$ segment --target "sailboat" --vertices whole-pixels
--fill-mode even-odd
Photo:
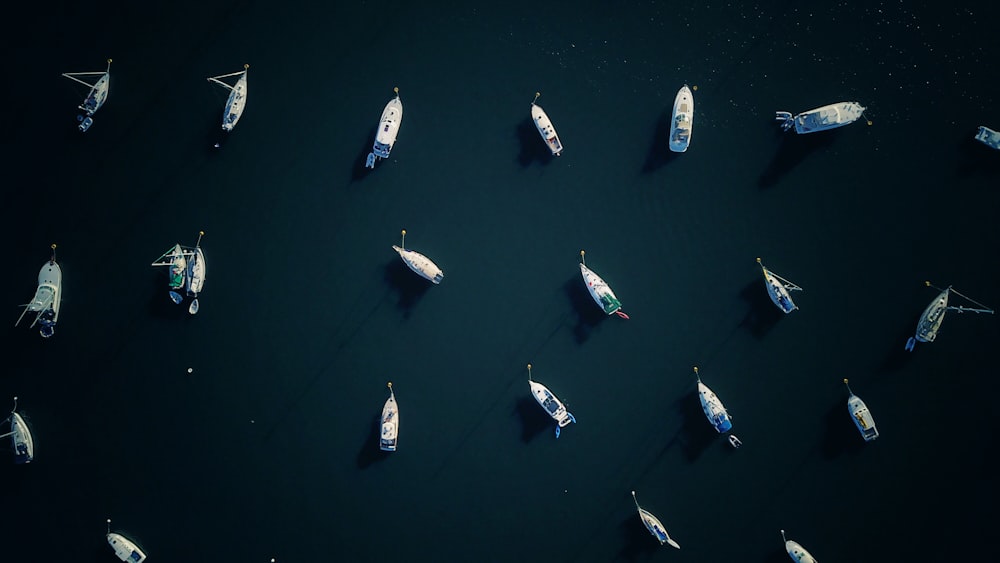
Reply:
[[[540,92],[536,92],[535,97],[531,105],[531,117],[539,133],[554,156],[560,156],[563,149],[563,147],[554,127],[543,109],[535,103],[540,96]]]
[[[685,84],[676,95],[673,108],[670,132],[670,150],[673,152],[685,152],[689,145],[693,127],[694,104],[692,92],[689,87]]]
[[[640,506],[637,500],[635,490],[631,492],[640,517],[644,525],[649,531],[661,544],[667,543],[677,549],[680,549],[680,545],[674,540],[670,536],[658,518],[654,515]]]
[[[109,75],[111,61],[110,57],[107,61],[107,69],[102,72],[92,72],[62,73],[63,76],[86,86],[90,89],[84,101],[77,107],[86,113],[77,117],[79,123],[77,128],[82,132],[87,131],[93,123],[93,116],[102,106],[106,101],[109,91]],[[98,76],[97,80],[92,84],[80,78],[87,76]]]
[[[863,400],[854,395],[848,383],[849,379],[845,378],[842,380],[847,387],[849,394],[847,405],[853,421],[866,442],[874,440],[878,438],[879,434],[872,415]]]
[[[191,315],[198,314],[199,306],[198,294],[202,291],[205,280],[207,267],[203,251],[200,246],[200,242],[204,234],[204,231],[200,231],[195,247],[189,251],[193,254],[188,261],[187,284],[187,296],[193,296],[193,300],[189,306],[188,311]]]
[[[791,282],[779,276],[768,269],[762,264],[761,257],[756,259],[762,270],[769,296],[774,304],[786,314],[799,308],[794,303],[790,295],[789,291],[801,291],[802,288]]]
[[[798,563],[817,563],[817,561],[808,551],[795,541],[787,540],[785,536],[785,531],[781,530],[782,537],[785,542],[785,548],[792,560]]]
[[[443,271],[432,261],[422,254],[405,248],[405,238],[406,230],[401,230],[402,238],[400,246],[393,245],[392,248],[398,253],[405,264],[413,271],[435,284],[439,284],[442,280],[444,276]]]
[[[951,285],[941,291],[938,287],[940,293],[924,310],[919,320],[915,335],[909,338],[904,349],[911,352],[917,342],[929,343],[934,341],[943,321],[945,314],[948,310],[953,310],[959,313],[968,312],[995,314],[994,310],[985,306],[953,289]],[[949,306],[949,296],[952,292],[978,306],[980,308],[973,308],[961,306]],[[929,287],[933,287],[930,282],[926,280],[925,284]]]
[[[223,115],[222,130],[229,133],[235,127],[241,116],[245,108],[247,92],[247,74],[249,65],[245,64],[243,70],[232,73],[207,78],[207,80],[221,85],[230,91],[225,107]],[[230,85],[220,79],[233,77],[239,76],[234,85]]]
[[[35,294],[31,301],[22,307],[26,307],[15,324],[16,327],[28,312],[36,313],[35,319],[30,326],[40,325],[40,333],[43,338],[50,338],[54,333],[54,329],[58,321],[61,298],[61,268],[56,262],[55,250],[57,245],[51,244],[52,253],[50,260],[43,265],[38,276],[38,283]]]
[[[629,319],[628,315],[621,311],[622,305],[608,284],[598,275],[587,267],[585,263],[585,250],[580,250],[581,259],[580,268],[583,279],[591,296],[607,315],[615,314],[624,319]]]
[[[694,367],[694,371],[696,375],[699,397],[703,411],[710,422],[719,433],[724,433],[732,429],[732,424],[726,409],[721,401],[710,388],[703,384],[700,378],[698,367]],[[734,443],[734,447],[738,447]]]
[[[366,168],[374,168],[376,160],[388,158],[396,140],[401,123],[403,108],[399,95],[399,87],[394,87],[395,98],[391,99],[386,105],[381,116],[372,151],[366,158]]]
[[[397,405],[392,388],[392,382],[387,383],[390,395],[385,402],[383,408],[381,418],[380,449],[384,451],[396,451],[397,447],[399,415]]]
[[[528,364],[529,385],[534,398],[557,424],[555,432],[557,439],[561,434],[561,429],[576,421],[575,417],[568,411],[563,403],[544,385],[537,382],[533,381],[531,374],[531,364]]]
[[[130,539],[121,534],[110,531],[111,518],[107,520],[108,529],[106,537],[108,542],[114,550],[117,557],[122,561],[127,561],[131,563],[140,563],[146,559],[146,554]]]
[[[794,116],[789,111],[776,111],[776,121],[780,122],[783,130],[787,131],[794,128],[797,134],[805,134],[837,128],[852,123],[861,117],[866,108],[862,106],[857,102],[838,102],[800,113]]]
[[[34,454],[34,448],[33,439],[28,426],[24,420],[16,411],[18,397],[14,396],[14,406],[8,419],[10,423],[10,431],[4,434],[0,435],[0,438],[10,436],[15,454],[15,464],[21,464],[29,463],[33,460]]]
[[[170,249],[163,254],[150,265],[155,266],[169,266],[168,279],[169,295],[172,301],[176,304],[180,304],[183,298],[180,292],[186,287],[187,279],[187,257],[194,254],[184,250],[178,242]]]

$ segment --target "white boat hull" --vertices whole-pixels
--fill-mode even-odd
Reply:
[[[109,544],[114,550],[116,556],[122,561],[127,561],[131,563],[140,563],[146,559],[146,555],[134,542],[118,533],[111,532],[107,534],[107,540]]]
[[[694,106],[693,95],[688,86],[684,85],[678,92],[675,98],[672,115],[669,146],[672,152],[685,152],[689,146],[693,129]]]
[[[948,306],[950,287],[940,293],[925,309],[920,318],[914,339],[919,342],[926,343],[933,342],[936,338],[938,332],[945,316]]]
[[[380,449],[384,451],[396,451],[398,438],[399,417],[397,405],[392,392],[383,407],[381,419],[380,440]]]
[[[778,280],[770,271],[762,267],[768,293],[770,298],[775,305],[786,314],[787,314],[799,308],[794,303],[790,294],[785,285]]]
[[[570,423],[575,422],[575,418],[568,411],[562,402],[545,386],[529,379],[529,383],[532,394],[540,406],[548,413],[551,418],[557,422],[559,428],[568,426]]]
[[[43,265],[39,273],[36,291],[32,299],[25,307],[24,314],[31,312],[36,314],[32,327],[36,324],[40,325],[39,331],[42,337],[47,338],[54,334],[54,329],[58,322],[61,299],[61,268],[53,259]]]
[[[194,255],[188,262],[189,266],[187,294],[196,296],[202,291],[206,276],[207,266],[203,251],[200,247],[196,247],[193,251]]]
[[[732,425],[726,409],[721,401],[712,390],[705,385],[699,380],[697,384],[700,402],[704,413],[717,432],[724,433],[732,429]]]
[[[382,115],[380,121],[373,146],[372,152],[376,157],[381,159],[388,158],[396,140],[401,123],[403,113],[403,109],[401,101],[398,94],[394,99],[390,100],[385,107]]]
[[[533,102],[531,105],[531,113],[532,119],[540,135],[545,142],[552,155],[556,156],[560,156],[563,149],[563,146],[555,129],[544,110]]]
[[[661,545],[668,544],[677,549],[680,549],[680,545],[674,540],[670,536],[658,518],[648,511],[640,507],[639,512],[640,517],[647,530],[658,540]]]
[[[241,117],[245,107],[247,92],[247,70],[244,71],[231,90],[225,107],[222,125],[222,129],[227,132],[231,132],[237,124]]]
[[[798,563],[817,563],[816,559],[804,548],[796,542],[791,540],[786,540],[785,547],[787,552],[792,560]]]
[[[15,463],[20,464],[30,463],[34,457],[34,448],[33,439],[28,426],[21,416],[16,412],[12,412],[10,419],[12,444],[15,455]]]
[[[866,442],[872,441],[878,438],[879,434],[872,415],[863,400],[852,394],[848,400],[848,410],[855,425]]]
[[[785,112],[778,112],[778,119],[783,121],[782,127],[786,130],[794,128],[797,134],[807,134],[841,127],[852,123],[861,117],[866,108],[855,102],[838,102],[800,113],[792,117]]]
[[[985,126],[979,126],[975,139],[981,142],[987,146],[1000,151],[1000,133]]]
[[[581,274],[589,293],[597,305],[608,315],[614,314],[620,311],[622,306],[615,294],[608,284],[598,275],[587,267],[584,263],[580,263]]]
[[[394,245],[392,247],[400,256],[403,261],[411,270],[435,284],[439,284],[443,279],[444,275],[442,270],[432,261],[424,255],[417,252]]]

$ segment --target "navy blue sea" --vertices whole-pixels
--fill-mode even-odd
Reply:
[[[997,215],[1000,154],[972,140],[978,124],[1000,128],[995,4],[915,6],[908,2],[763,3],[391,3],[370,1],[345,3],[201,2],[23,5],[7,17],[3,222],[8,257],[0,291],[8,303],[0,402],[14,398],[35,434],[36,460],[24,467],[0,460],[2,561],[113,561],[104,520],[139,543],[154,562],[451,561],[723,561],[761,563],[786,561],[780,528],[823,561],[943,561],[992,552],[990,511],[997,500],[994,355],[1000,324],[994,316],[949,313],[936,342],[902,351],[922,309],[948,284],[990,306],[1000,306]],[[149,264],[174,243],[193,245],[201,229],[208,268],[200,311],[194,318],[168,300],[165,272]],[[54,242],[64,278],[60,324],[48,341],[15,321]],[[835,131],[803,136],[779,131],[773,111],[797,112],[838,101],[859,101],[867,118]],[[75,116],[85,91],[59,73],[101,70],[112,57],[110,97],[87,134],[77,132]],[[226,92],[205,78],[238,70],[250,63],[247,109],[234,133],[215,150]],[[674,95],[684,83],[696,88],[694,134],[687,154],[669,155],[666,132]],[[405,114],[392,157],[364,171],[377,120],[398,85]],[[704,418],[695,392],[694,365],[728,408],[744,447],[734,451]],[[587,294],[577,267],[580,249],[619,296],[631,320],[603,316]],[[529,394],[525,365],[531,361],[534,376],[565,401],[578,420],[556,440],[551,422]],[[801,286],[798,311],[784,317],[768,300],[755,258]],[[391,380],[401,409],[399,451],[380,456],[375,424]],[[439,287],[415,276],[391,249],[406,228],[406,245],[431,257],[446,273]],[[873,412],[882,437],[866,445],[847,415],[845,377]],[[535,91],[566,146],[561,158],[550,157],[527,116]],[[629,491],[661,520],[683,549],[660,547],[639,522]]]

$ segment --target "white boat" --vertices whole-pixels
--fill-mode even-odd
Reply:
[[[670,536],[658,518],[654,515],[640,506],[637,501],[635,491],[632,491],[632,495],[641,520],[650,533],[658,540],[661,545],[667,543],[677,549],[680,549],[680,545],[674,540]]]
[[[108,526],[107,541],[114,550],[116,556],[122,561],[126,561],[132,563],[140,563],[146,559],[146,554],[130,539],[121,534],[110,531],[111,518],[106,521]]]
[[[996,131],[985,126],[979,126],[975,139],[994,149],[1000,150],[1000,132]]]
[[[775,120],[781,122],[782,129],[786,131],[794,128],[797,134],[805,134],[837,128],[850,124],[862,117],[865,108],[857,102],[838,102],[797,114],[793,116],[790,112],[782,111],[776,112]]]
[[[601,309],[608,315],[615,314],[624,319],[629,319],[629,316],[621,310],[622,305],[611,288],[601,277],[591,270],[585,264],[585,251],[581,249],[580,253],[581,259],[580,268],[583,279],[591,296]]]
[[[866,442],[874,440],[878,438],[879,434],[872,415],[863,400],[856,396],[851,389],[848,383],[849,380],[845,377],[844,382],[849,392],[848,404],[848,410],[857,428]]]
[[[225,107],[223,116],[222,127],[223,131],[230,132],[236,125],[242,115],[245,108],[247,92],[247,74],[249,65],[245,64],[242,71],[207,78],[207,80],[221,85],[230,91]],[[221,80],[229,77],[239,76],[234,85],[231,85]]]
[[[730,444],[734,449],[738,448],[742,446],[742,442],[736,435],[732,434],[727,438]]]
[[[383,408],[381,418],[380,449],[384,451],[396,451],[397,447],[399,419],[399,415],[397,405],[392,388],[392,384],[390,381],[387,385],[390,391],[390,395],[385,402]]]
[[[398,87],[394,87],[395,98],[391,99],[386,105],[381,116],[372,151],[368,156],[366,162],[366,168],[374,168],[376,160],[388,158],[396,140],[403,115],[403,107],[398,92]]]
[[[789,291],[801,291],[802,288],[791,282],[773,273],[762,264],[761,257],[756,259],[762,270],[769,296],[773,303],[786,314],[799,308],[794,303],[790,295]]]
[[[959,313],[968,312],[995,314],[994,310],[983,305],[960,293],[948,286],[925,308],[919,320],[915,335],[909,338],[905,347],[907,351],[912,351],[917,342],[928,343],[934,341],[943,321],[945,314],[948,310],[953,310]],[[979,308],[973,308],[961,306],[949,306],[949,296],[951,292],[979,306]],[[931,284],[927,280],[926,285],[931,288]]]
[[[405,237],[406,231],[402,230],[402,238],[400,246],[393,245],[392,248],[398,253],[405,264],[413,271],[435,284],[439,284],[442,280],[444,276],[443,271],[432,261],[422,254],[405,248]]]
[[[782,537],[785,542],[785,549],[792,560],[798,563],[817,563],[817,561],[808,551],[795,541],[789,540],[786,539],[784,530],[781,530]]]
[[[176,304],[180,304],[183,298],[180,292],[186,288],[187,282],[187,274],[188,266],[187,257],[194,254],[189,251],[185,251],[178,242],[150,265],[155,266],[166,266],[169,268],[168,273],[168,279],[169,295],[172,301]]]
[[[207,266],[203,251],[200,246],[200,242],[205,232],[200,230],[198,239],[194,248],[189,251],[193,254],[188,261],[187,284],[187,296],[193,296],[193,300],[189,306],[188,312],[193,315],[198,313],[199,308],[199,301],[198,296],[203,289],[204,282],[205,282]]]
[[[15,456],[15,463],[20,464],[30,463],[33,459],[34,455],[34,448],[33,439],[27,424],[21,416],[16,411],[18,397],[14,396],[14,406],[8,419],[10,423],[10,431],[4,434],[0,435],[1,439],[10,435]]]
[[[52,243],[51,247],[53,252],[50,260],[43,265],[39,273],[36,291],[31,301],[22,307],[26,307],[15,324],[16,327],[28,312],[36,313],[35,319],[30,326],[34,327],[37,323],[40,327],[39,332],[43,338],[51,337],[54,333],[54,328],[58,322],[61,299],[61,267],[56,263],[55,256],[56,245]]]
[[[537,91],[535,97],[531,105],[531,117],[539,133],[554,156],[560,156],[563,149],[563,147],[554,127],[543,109],[535,103],[540,95]]]
[[[670,132],[670,150],[673,152],[685,152],[688,148],[690,141],[693,127],[694,107],[694,102],[692,93],[689,87],[685,84],[676,95],[673,107],[672,118]]]
[[[86,132],[93,123],[93,116],[102,106],[106,101],[109,91],[109,75],[111,61],[110,57],[107,61],[107,69],[102,72],[92,72],[62,73],[63,76],[86,86],[90,89],[84,101],[78,107],[86,114],[78,116],[78,129]],[[93,85],[79,77],[98,77]]]
[[[700,402],[704,413],[717,432],[722,433],[729,431],[732,427],[731,421],[726,409],[721,401],[712,390],[701,381],[698,368],[694,366],[694,371],[696,375]]]
[[[531,364],[528,364],[529,385],[534,398],[557,424],[555,432],[557,439],[561,433],[561,429],[576,421],[575,417],[569,412],[561,401],[544,385],[533,381],[531,374]]]

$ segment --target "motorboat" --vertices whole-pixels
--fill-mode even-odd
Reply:
[[[443,271],[432,261],[421,253],[411,250],[405,249],[405,238],[406,230],[401,230],[402,238],[400,246],[393,245],[392,248],[398,253],[405,264],[413,271],[435,284],[439,284],[442,280],[444,276]]]
[[[14,396],[14,406],[7,420],[10,424],[10,431],[1,435],[0,438],[11,436],[16,465],[30,463],[34,457],[34,448],[33,439],[28,425],[16,410],[18,397]]]
[[[557,424],[555,432],[557,439],[561,433],[561,429],[576,421],[575,417],[569,412],[561,401],[543,384],[533,381],[531,373],[532,365],[528,364],[529,385],[534,398]]]
[[[688,148],[690,141],[693,127],[694,107],[693,95],[689,87],[685,84],[677,93],[674,101],[670,131],[670,140],[669,147],[672,152],[685,152]]]
[[[787,540],[785,536],[785,531],[781,530],[782,537],[785,542],[785,548],[791,559],[797,563],[817,563],[816,559],[804,548],[796,542],[791,540]]]
[[[697,380],[698,392],[701,405],[704,413],[712,425],[720,434],[731,430],[732,426],[731,421],[726,409],[721,401],[712,390],[701,381],[698,368],[694,366],[694,370]]]
[[[855,424],[865,441],[869,442],[878,438],[879,434],[872,415],[863,400],[856,396],[851,389],[848,383],[848,379],[844,378],[844,383],[847,387],[849,394],[848,403],[848,410]]]
[[[543,109],[535,103],[540,96],[540,92],[536,92],[535,97],[531,105],[531,116],[536,128],[549,149],[554,156],[560,156],[563,149],[560,139],[552,123]]]
[[[994,310],[985,306],[953,289],[951,285],[942,290],[938,288],[940,292],[936,298],[926,307],[919,319],[915,335],[909,338],[904,349],[912,352],[917,342],[926,343],[933,342],[936,338],[938,332],[948,310],[953,310],[959,313],[969,312],[995,314]],[[949,296],[953,293],[978,306],[974,307],[954,306],[949,305]],[[925,284],[929,287],[933,287],[930,282],[926,280]]]
[[[171,299],[175,304],[179,304],[183,301],[183,297],[180,292],[185,290],[187,285],[187,272],[188,268],[187,257],[194,255],[189,251],[185,251],[178,242],[173,247],[165,252],[150,265],[155,266],[168,266],[168,279],[169,295]]]
[[[223,86],[230,92],[223,113],[222,130],[226,132],[232,131],[241,117],[245,108],[247,93],[247,74],[249,65],[245,64],[243,70],[231,73],[207,78],[207,80]],[[238,77],[233,85],[228,84],[221,79]]]
[[[196,245],[189,251],[193,254],[188,261],[187,284],[187,295],[193,297],[192,301],[188,309],[189,314],[194,315],[199,311],[199,302],[198,295],[202,292],[204,283],[206,278],[206,272],[207,266],[204,254],[200,246],[200,242],[205,232],[200,230]]]
[[[123,562],[136,563],[141,563],[146,559],[146,555],[143,550],[139,548],[135,542],[123,535],[115,532],[110,531],[111,518],[106,521],[108,525],[107,540],[114,551],[116,556]]]
[[[632,495],[641,520],[647,529],[659,542],[662,545],[666,543],[679,550],[681,546],[674,540],[670,536],[663,525],[657,517],[645,509],[640,506],[637,500],[635,491],[632,491]]]
[[[789,292],[792,291],[801,291],[802,288],[791,282],[779,276],[768,269],[762,263],[761,258],[757,257],[757,262],[761,267],[769,297],[776,306],[786,314],[799,308],[794,303]]]
[[[776,112],[776,121],[780,122],[783,130],[787,131],[793,129],[798,134],[812,133],[841,127],[852,123],[861,117],[866,108],[862,106],[857,102],[838,102],[793,115],[785,110]]]
[[[79,131],[86,132],[94,122],[92,116],[104,105],[109,93],[110,66],[112,59],[108,58],[106,71],[67,73],[61,75],[90,88],[88,94],[82,103],[78,107],[86,114],[77,116]],[[97,77],[93,84],[80,77]]]
[[[385,402],[383,408],[381,418],[380,445],[380,449],[384,451],[396,451],[397,447],[399,419],[399,415],[397,405],[392,388],[392,382],[387,383],[390,395]]]
[[[386,105],[381,116],[372,151],[366,159],[366,168],[374,168],[376,160],[388,158],[396,140],[401,123],[403,112],[402,104],[398,92],[398,87],[394,87],[395,98],[391,99]]]
[[[975,139],[981,142],[991,148],[1000,150],[1000,132],[994,130],[985,126],[979,126]]]
[[[39,333],[44,338],[51,337],[58,322],[61,299],[61,285],[62,279],[60,266],[57,264],[55,250],[57,245],[51,244],[52,254],[50,260],[43,265],[39,273],[36,291],[31,301],[23,306],[25,308],[15,324],[16,327],[28,312],[36,313],[35,318],[29,327],[39,326]]]
[[[585,251],[581,249],[580,254],[581,258],[580,269],[583,280],[591,296],[601,309],[608,315],[615,314],[624,319],[629,319],[628,315],[621,311],[622,305],[611,288],[601,277],[586,266],[585,261]]]

